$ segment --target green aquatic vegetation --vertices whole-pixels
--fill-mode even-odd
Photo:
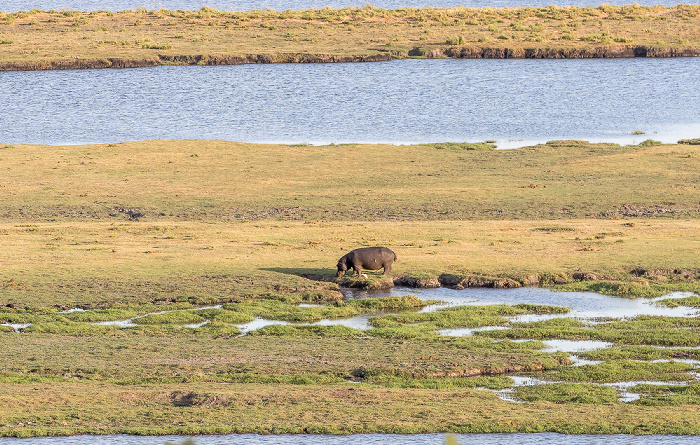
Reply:
[[[559,318],[531,323],[512,323],[509,330],[477,331],[473,335],[495,338],[526,339],[542,339],[597,340],[632,345],[685,346],[693,346],[700,345],[700,334],[696,328],[700,327],[700,320],[693,318],[671,317],[640,316],[630,320],[601,323],[590,327],[581,321],[564,318]]]
[[[393,323],[389,322],[383,326],[370,329],[365,331],[365,335],[378,338],[404,339],[417,340],[432,340],[439,338],[438,334],[434,327],[430,325],[406,325],[398,323]]]
[[[38,315],[34,316],[28,313],[7,313],[5,314],[0,314],[0,323],[20,324],[33,323],[41,323],[50,322],[55,320],[60,317],[53,315]]]
[[[535,304],[521,303],[513,306],[514,308],[524,310],[524,313],[537,314],[565,314],[570,312],[570,308],[562,306],[543,305]]]
[[[150,314],[143,317],[135,318],[133,322],[140,325],[149,325],[172,324],[178,325],[189,324],[194,324],[203,322],[205,319],[193,311],[186,311],[182,310],[180,311],[174,311],[162,313]]]
[[[589,360],[598,360],[602,361],[617,360],[641,360],[650,361],[652,360],[680,358],[687,359],[700,359],[700,350],[696,349],[671,349],[648,346],[643,346],[625,345],[627,346],[614,347],[583,352],[576,354],[581,358]]]
[[[581,292],[586,291],[627,298],[653,298],[665,295],[671,292],[686,291],[693,291],[697,289],[699,283],[695,282],[661,283],[655,282],[613,281],[598,280],[594,281],[582,281],[570,283],[562,285],[551,286],[553,290],[570,291],[574,291]]]
[[[87,323],[67,321],[54,321],[56,322],[40,323],[35,323],[24,329],[24,333],[44,333],[59,334],[75,336],[84,336],[105,335],[116,332],[120,329],[118,326],[111,326],[95,325]]]
[[[514,396],[521,400],[529,402],[550,402],[560,404],[585,404],[608,405],[618,404],[619,400],[617,392],[614,388],[591,384],[552,383],[551,384],[526,386],[516,387]]]
[[[437,303],[437,301],[428,301],[422,300],[415,296],[410,295],[396,297],[374,298],[356,299],[338,303],[340,307],[345,306],[356,307],[371,311],[405,310],[406,309],[420,309],[431,304]]]
[[[363,383],[378,385],[395,388],[413,388],[436,389],[459,388],[484,388],[494,390],[500,390],[509,388],[514,384],[511,378],[502,376],[496,377],[465,377],[461,378],[457,377],[439,378],[416,378],[410,373],[402,373],[372,372],[366,372],[363,378]]]
[[[97,310],[84,311],[77,311],[66,314],[63,314],[63,317],[71,321],[78,322],[95,323],[109,321],[117,321],[130,319],[148,313],[148,309],[139,309],[135,307],[131,308],[127,308],[113,307],[113,308]]]
[[[595,337],[595,332],[583,322],[568,318],[554,318],[554,319],[528,323],[511,323],[510,329],[504,330],[482,331],[474,332],[474,335],[483,336],[492,338],[511,339],[559,339],[582,340],[591,339]]]
[[[360,337],[366,335],[363,331],[344,326],[336,325],[332,326],[312,325],[269,325],[257,330],[249,332],[248,335],[253,336],[289,336],[293,337],[302,336],[346,337]]]
[[[545,344],[541,341],[534,340],[526,341],[520,341],[516,342],[508,339],[492,341],[488,338],[488,343],[483,345],[484,348],[499,352],[541,353],[541,350],[545,348]],[[471,337],[480,340],[487,340],[485,337]]]
[[[242,324],[250,322],[255,319],[255,315],[235,310],[215,309],[207,309],[205,310],[196,311],[200,316],[211,321],[211,324],[219,323],[226,324]]]
[[[680,298],[670,298],[657,301],[657,304],[673,308],[680,306],[700,308],[700,296],[696,295]]]
[[[197,335],[204,336],[231,337],[240,335],[241,331],[238,327],[231,323],[219,320],[214,320],[201,327],[193,330]],[[252,321],[252,319],[243,322]],[[235,323],[239,323],[238,319]]]
[[[291,304],[275,299],[256,299],[246,300],[239,303],[227,303],[223,305],[224,312],[213,313],[212,319],[218,319],[223,322],[228,318],[243,317],[243,314],[252,317],[260,317],[265,319],[301,323],[308,323],[315,322],[325,319],[333,319],[348,318],[362,314],[413,309],[419,309],[431,303],[409,295],[409,296],[366,299],[359,299],[326,304],[316,307],[301,307],[297,304]],[[236,315],[226,315],[232,312]]]
[[[619,360],[593,365],[588,365],[563,368],[552,373],[543,374],[542,378],[570,382],[595,382],[599,383],[649,380],[660,381],[684,381],[694,379],[687,373],[693,369],[691,364],[676,362],[664,362],[654,363],[625,360]]]
[[[700,332],[696,329],[700,327],[700,319],[679,317],[638,316],[633,319],[600,324],[595,326],[595,339],[631,345],[686,346],[695,346],[700,345]]]
[[[544,314],[551,313],[568,313],[568,308],[539,305],[522,304],[518,305],[463,306],[444,308],[433,312],[413,313],[406,313],[382,316],[373,318],[370,322],[374,327],[379,328],[399,324],[412,324],[425,323],[434,329],[457,328],[473,328],[487,326],[503,325],[509,321],[505,318],[528,313]]]
[[[398,325],[407,325],[423,323],[429,324],[431,329],[450,328],[471,328],[485,326],[502,325],[509,321],[503,316],[511,316],[525,312],[518,310],[511,306],[503,305],[499,306],[465,306],[446,308],[434,312],[416,313],[405,313],[375,317],[369,322],[376,328]]]
[[[700,404],[700,384],[696,382],[686,385],[657,385],[641,384],[631,387],[629,391],[641,394],[643,396],[638,400],[632,402],[637,405],[648,406],[666,406],[689,405],[696,405]]]

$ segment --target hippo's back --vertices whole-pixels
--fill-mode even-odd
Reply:
[[[377,247],[369,247],[359,248],[352,251],[350,253],[355,261],[364,262],[372,261],[391,262],[396,261],[396,256],[393,251],[385,247],[375,246]]]

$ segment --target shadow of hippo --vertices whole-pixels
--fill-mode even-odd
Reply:
[[[391,250],[385,247],[366,247],[353,250],[348,253],[339,259],[337,265],[337,278],[342,277],[348,269],[353,268],[354,274],[360,276],[362,269],[375,270],[384,269],[383,275],[390,273],[393,262],[397,260],[396,254]]]

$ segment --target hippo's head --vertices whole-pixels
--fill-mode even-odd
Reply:
[[[341,258],[342,259],[338,261],[337,266],[338,271],[337,272],[337,277],[339,278],[343,276],[347,270],[348,268],[346,262]]]

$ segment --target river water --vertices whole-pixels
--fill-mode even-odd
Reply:
[[[402,60],[372,63],[245,65],[233,66],[168,66],[151,68],[18,72],[0,72],[0,143],[12,144],[27,143],[58,144],[107,143],[154,139],[197,139],[290,144],[468,142],[496,140],[499,148],[511,148],[558,139],[578,139],[633,144],[648,139],[671,143],[700,135],[700,58],[666,59],[520,60]]]
[[[443,434],[425,434],[407,435],[385,434],[366,434],[343,436],[305,435],[267,435],[241,434],[243,435],[199,436],[194,439],[194,445],[445,445],[447,436]],[[509,445],[513,444],[524,445],[655,445],[698,444],[698,438],[660,435],[646,436],[612,435],[565,435],[553,433],[540,433],[538,434],[490,434],[452,435],[459,445]],[[107,436],[77,436],[61,438],[30,438],[26,439],[0,438],[0,445],[162,445],[169,443],[176,445],[183,444],[189,438],[181,436],[144,437],[136,436],[109,435]]]
[[[596,0],[437,0],[375,0],[371,1],[359,0],[168,0],[0,0],[0,12],[28,11],[33,9],[52,10],[62,9],[88,11],[107,10],[112,11],[135,10],[139,8],[153,9],[186,10],[197,10],[205,6],[211,7],[223,11],[241,11],[270,8],[277,11],[307,9],[319,9],[328,6],[333,8],[362,7],[369,3],[373,6],[386,9],[394,9],[408,7],[436,7],[441,8],[461,6],[473,8],[493,7],[497,8],[529,6],[538,7],[553,5],[566,6],[598,6],[602,4],[624,5],[635,3],[649,6],[654,5],[673,6],[680,2],[673,0],[640,0],[636,2],[628,0],[612,0],[608,1]]]

